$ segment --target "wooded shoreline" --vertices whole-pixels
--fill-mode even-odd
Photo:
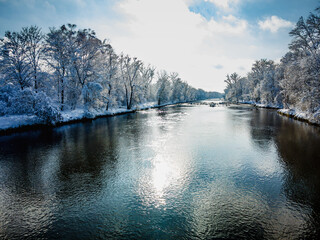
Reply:
[[[280,115],[285,116],[292,119],[307,123],[311,125],[320,127],[320,123],[313,121],[309,118],[307,118],[307,113],[301,112],[297,112],[296,114],[296,110],[292,109],[285,109],[274,106],[270,106],[261,104],[251,103],[239,103],[237,104],[245,105],[250,104],[248,105],[254,106],[258,108],[273,109],[278,111],[276,112]]]
[[[54,128],[62,126],[74,124],[74,123],[89,122],[100,118],[104,118],[122,115],[135,113],[139,111],[145,111],[151,109],[161,108],[163,107],[170,106],[179,105],[187,103],[192,103],[190,102],[181,102],[177,103],[169,103],[158,105],[154,105],[140,108],[138,107],[133,109],[127,110],[129,109],[120,109],[123,111],[109,112],[108,112],[104,114],[92,116],[93,117],[84,116],[80,118],[68,120],[69,121],[60,121],[54,124],[42,123],[38,123],[25,125],[13,126],[8,128],[2,129],[0,127],[0,136],[7,135],[35,130],[53,129]]]
[[[123,111],[111,112],[105,114],[97,115],[90,117],[84,116],[81,118],[74,119],[67,121],[61,121],[54,124],[39,123],[27,125],[22,125],[8,128],[4,129],[0,129],[0,136],[4,136],[12,134],[17,133],[40,130],[51,129],[62,126],[69,125],[76,123],[80,123],[89,122],[100,118],[104,118],[116,116],[135,113],[139,111],[145,111],[151,109],[162,108],[162,107],[179,105],[189,103],[195,103],[199,101],[192,101],[190,102],[168,103],[165,104],[149,106],[140,108],[138,107],[134,109],[126,110],[128,109],[123,109]],[[315,122],[309,119],[305,118],[298,114],[294,114],[295,110],[285,109],[281,109],[277,107],[265,106],[261,104],[251,103],[238,103],[234,105],[248,105],[253,106],[259,108],[272,109],[277,110],[278,114],[298,121],[307,123],[314,126],[320,127],[320,123]]]

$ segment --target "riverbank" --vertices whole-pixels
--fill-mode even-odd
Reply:
[[[297,120],[308,123],[312,125],[320,126],[320,110],[315,113],[309,113],[292,109],[284,109],[280,106],[272,104],[262,104],[256,103],[252,101],[244,101],[246,102],[241,102],[241,104],[249,104],[259,108],[276,109],[277,109],[277,113],[283,116],[285,116]]]
[[[153,108],[158,108],[182,103],[169,103],[158,105],[153,102],[151,103],[140,104],[134,108],[130,109],[122,108],[117,108],[101,111],[94,111],[88,112],[83,109],[77,109],[69,111],[65,111],[61,113],[62,119],[54,125],[47,124],[40,121],[37,116],[33,115],[16,115],[4,116],[0,117],[0,135],[5,135],[17,132],[47,128],[52,128],[73,123],[91,121],[98,118],[106,117],[110,117],[124,114],[133,113],[137,111],[141,111],[146,110]]]
[[[252,105],[256,107],[262,108],[273,109],[281,109],[282,107],[278,105],[272,104],[265,104],[257,103],[253,101],[243,101],[238,103],[243,104],[248,104]]]
[[[278,114],[301,121],[306,122],[313,125],[320,126],[320,111],[317,112],[312,114],[313,113],[309,113],[293,110],[295,109],[280,109],[276,112],[278,112]]]

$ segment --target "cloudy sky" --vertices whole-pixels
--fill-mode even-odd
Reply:
[[[23,26],[38,25],[46,32],[49,27],[54,26],[58,27],[66,23],[75,23],[80,28],[90,28],[96,31],[99,38],[104,39],[109,39],[117,52],[127,53],[155,66],[159,69],[164,69],[170,72],[178,72],[183,80],[195,87],[222,92],[225,86],[224,81],[226,74],[236,72],[244,75],[249,71],[254,60],[264,58],[279,60],[284,54],[290,41],[288,33],[300,16],[306,16],[320,4],[320,0],[0,0],[0,34],[2,38],[6,30],[19,31]]]

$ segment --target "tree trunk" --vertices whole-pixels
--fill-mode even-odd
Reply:
[[[38,87],[37,76],[37,72],[35,67],[34,72],[34,85],[35,91],[37,94]]]
[[[38,86],[36,76],[35,77],[35,81],[34,79],[35,83],[35,92],[37,93]]]
[[[107,112],[109,108],[109,104],[110,100],[109,101],[111,93],[111,88],[112,90],[111,84],[107,84],[109,85],[108,95],[109,97],[106,108],[106,110]]]
[[[61,111],[65,110],[64,109],[64,90],[62,87],[61,94]]]
[[[126,86],[125,85],[125,89],[126,101],[127,109],[130,109],[128,99],[128,91]]]
[[[130,110],[132,106],[133,92],[133,87],[131,87],[130,97],[130,101],[129,108]]]

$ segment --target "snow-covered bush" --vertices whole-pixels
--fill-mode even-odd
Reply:
[[[11,85],[7,85],[0,88],[0,116],[7,115],[30,114],[35,115],[43,122],[49,124],[53,124],[61,119],[61,115],[57,108],[53,104],[51,99],[43,92],[34,92],[31,88],[27,88],[22,90]]]
[[[33,108],[35,104],[35,98],[33,90],[30,88],[25,88],[27,89],[17,91],[14,95],[9,98],[9,102],[8,106],[10,109],[10,113],[8,114],[33,114]]]
[[[83,88],[82,92],[84,103],[85,111],[88,112],[92,109],[95,109],[99,107],[100,97],[101,99],[101,94],[100,94],[103,88],[101,85],[101,84],[94,82],[88,82]]]
[[[8,85],[5,85],[1,87],[0,88],[0,101],[8,102],[9,98],[14,95],[18,90],[19,92],[19,88],[11,84],[6,84]]]
[[[46,94],[42,92],[40,92],[35,94],[35,98],[34,113],[43,123],[50,124],[55,124],[61,120],[62,119],[61,114],[59,110],[56,106],[54,106],[50,98],[46,96]]]
[[[76,108],[78,101],[80,94],[81,96],[81,92],[78,88],[74,87],[70,87],[74,84],[72,82],[68,87],[66,92],[67,98],[65,103],[66,103],[65,105],[70,107],[73,111]]]
[[[34,99],[34,95],[33,91],[29,88],[22,90],[12,85],[6,85],[0,88],[0,100],[2,103],[0,107],[0,115],[4,115],[7,114],[11,115],[20,114],[32,114],[33,112]]]
[[[15,87],[11,84],[7,84],[7,85],[0,87],[0,116],[2,116],[7,114],[10,112],[8,108],[8,107],[10,96],[13,96],[15,92],[16,92],[18,88]]]
[[[2,116],[6,114],[7,112],[7,103],[1,100],[0,101],[0,116]]]

